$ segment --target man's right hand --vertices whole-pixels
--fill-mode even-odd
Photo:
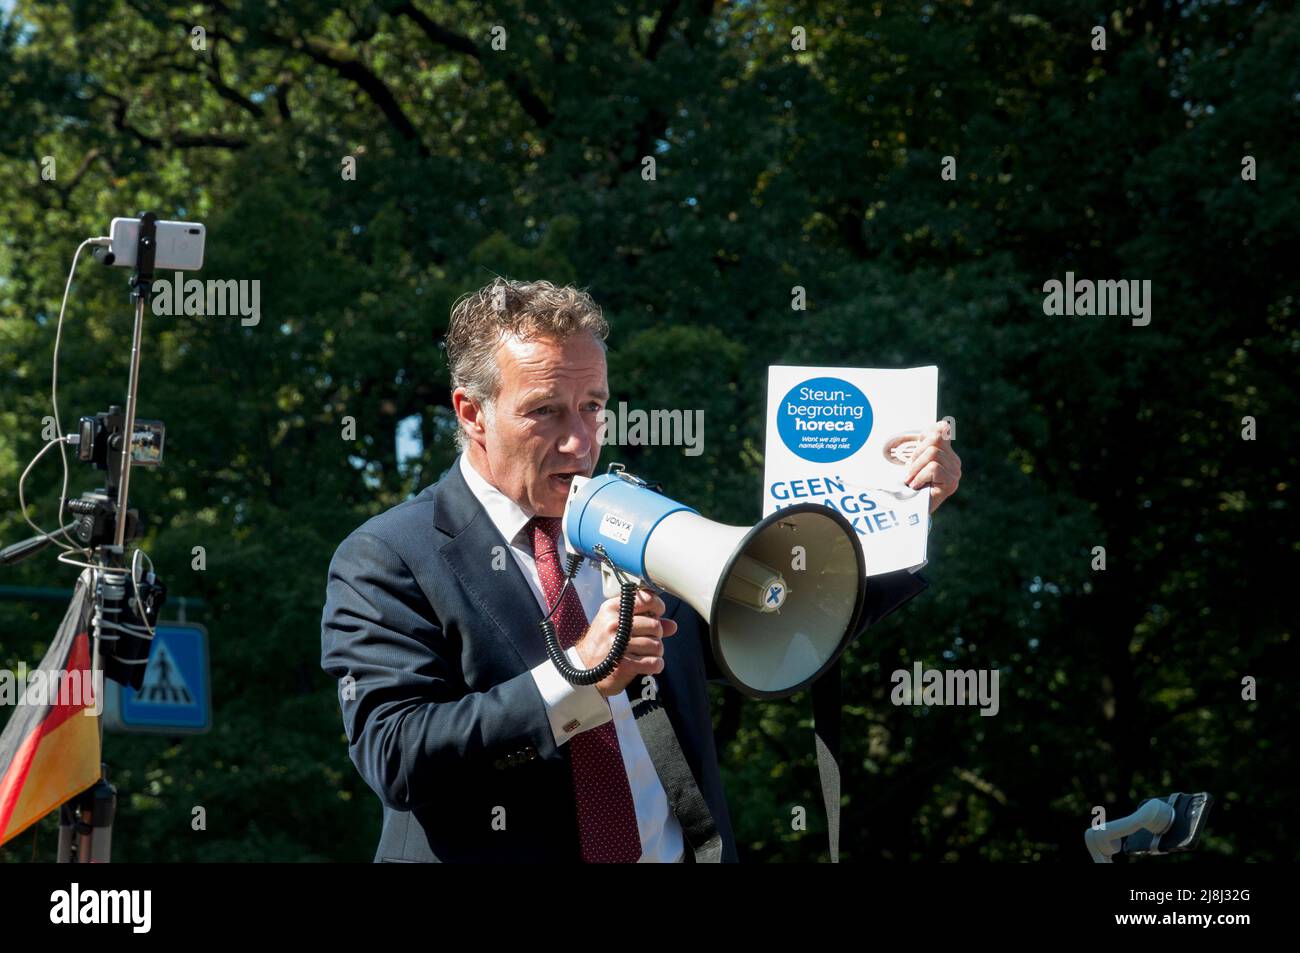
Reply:
[[[660,618],[666,610],[665,602],[656,594],[643,590],[637,591],[630,639],[624,654],[611,673],[595,685],[601,694],[608,697],[623,691],[634,678],[644,675],[655,675],[663,672],[663,639],[674,634],[678,628],[676,621]],[[601,663],[607,656],[617,631],[620,600],[617,596],[605,601],[597,612],[588,630],[575,646],[585,668],[591,668]]]

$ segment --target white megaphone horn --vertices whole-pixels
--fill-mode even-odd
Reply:
[[[618,594],[610,562],[622,573],[650,583],[684,600],[709,623],[713,653],[722,672],[739,690],[753,698],[783,698],[810,684],[836,661],[854,635],[865,598],[864,558],[854,530],[843,516],[823,504],[793,504],[749,527],[725,525],[706,519],[696,511],[659,493],[614,463],[606,475],[591,478],[573,477],[562,525],[570,552],[600,561],[606,576],[606,595]]]

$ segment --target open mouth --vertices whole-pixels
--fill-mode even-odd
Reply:
[[[585,475],[580,471],[567,471],[551,475],[550,479],[554,485],[561,488],[567,494],[574,476]]]

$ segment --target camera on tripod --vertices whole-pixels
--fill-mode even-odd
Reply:
[[[122,407],[113,404],[108,411],[80,418],[78,432],[68,441],[76,446],[78,459],[106,472],[106,486],[69,501],[66,507],[77,517],[70,532],[87,549],[113,545],[117,530],[118,483],[123,453],[130,452],[132,467],[158,467],[162,461],[166,426],[159,420],[135,420],[129,446],[125,436],[126,420]],[[154,628],[166,596],[166,587],[152,569],[133,581],[125,572],[105,572],[99,580],[103,619],[110,623],[110,633],[101,635],[108,650],[101,654],[105,677],[139,690],[149,655],[150,639],[144,636]],[[128,509],[124,515],[123,545],[144,535],[137,509]]]
[[[117,476],[121,471],[121,457],[124,447],[125,420],[121,406],[113,405],[108,411],[80,418],[78,433],[70,440],[78,447],[77,458],[107,472],[107,486],[102,490],[92,492],[68,503],[68,507],[77,517],[73,533],[87,548],[109,543],[114,538],[115,527]],[[130,447],[133,466],[156,467],[162,463],[165,428],[163,421],[136,419]],[[140,537],[141,531],[137,510],[129,509],[125,515],[126,524],[123,539],[126,543]]]

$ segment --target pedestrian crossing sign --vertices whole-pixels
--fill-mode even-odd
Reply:
[[[211,725],[211,712],[207,634],[203,626],[187,623],[162,622],[156,628],[140,690],[110,682],[106,685],[105,728],[116,732],[181,734],[207,732]]]

